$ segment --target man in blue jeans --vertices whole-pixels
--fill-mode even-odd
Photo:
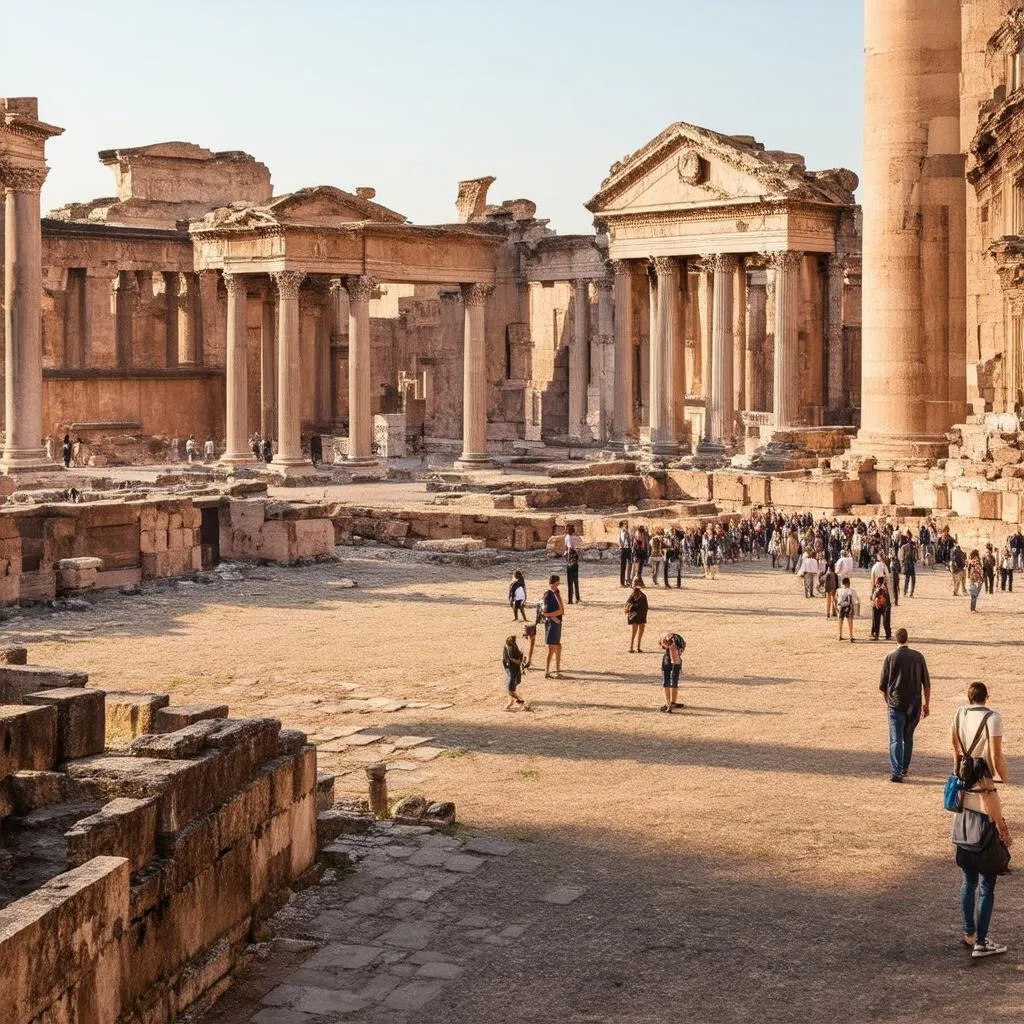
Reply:
[[[904,627],[895,631],[897,648],[886,657],[882,669],[879,689],[886,700],[888,715],[891,782],[902,783],[908,772],[913,752],[913,734],[920,720],[929,714],[930,680],[924,655],[908,647],[908,633]]]

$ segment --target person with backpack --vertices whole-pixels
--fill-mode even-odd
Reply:
[[[842,577],[841,585],[836,595],[836,600],[839,622],[839,640],[843,641],[843,622],[848,622],[850,643],[854,643],[853,622],[856,612],[856,596],[851,587],[849,577]]]
[[[977,600],[982,590],[984,578],[984,568],[978,550],[974,549],[970,554],[966,567],[967,593],[970,599],[970,611],[974,614],[977,610]]]
[[[952,579],[952,592],[954,597],[966,593],[966,570],[967,558],[962,548],[955,539],[949,555],[949,566]]]
[[[517,569],[513,573],[513,577],[509,589],[509,603],[513,610],[513,618],[515,622],[520,612],[525,623],[527,619],[525,605],[527,597],[524,577],[522,571]]]
[[[642,579],[638,575],[633,582],[633,591],[625,603],[624,609],[627,623],[631,628],[630,653],[643,653],[641,646],[649,609],[648,600],[644,592]]]
[[[839,581],[835,570],[831,564],[826,569],[823,580],[826,608],[826,618],[838,616],[836,600],[836,596],[839,586]]]
[[[975,681],[967,689],[968,704],[958,709],[952,723],[953,771],[968,783],[963,790],[961,811],[957,815],[953,832],[954,841],[965,839],[970,825],[981,826],[983,837],[984,830],[994,828],[1003,847],[1011,847],[1012,839],[1004,819],[995,780],[1008,782],[1008,770],[1002,746],[1003,722],[1000,713],[987,707],[988,691],[984,683]],[[988,931],[994,907],[994,893],[998,871],[991,862],[995,842],[989,837],[989,843],[957,844],[956,861],[962,872],[961,905],[963,924],[963,945],[971,949],[973,959],[1005,953],[1008,947],[990,938]]]
[[[891,627],[891,610],[892,604],[885,579],[881,578],[876,584],[872,592],[872,614],[871,639],[876,642],[879,638],[880,627],[884,626],[886,640],[891,640],[892,636]]]
[[[662,666],[662,672],[665,703],[659,710],[664,713],[671,713],[677,708],[683,708],[684,704],[677,702],[679,679],[683,668],[682,656],[686,646],[684,638],[678,633],[670,633],[660,639],[659,645],[663,651]]]
[[[902,783],[908,773],[912,757],[914,733],[920,721],[929,715],[930,679],[925,658],[920,652],[909,648],[907,629],[901,628],[894,633],[898,647],[886,657],[883,663],[879,688],[886,702],[889,731],[890,782]]]
[[[507,636],[502,654],[502,662],[505,673],[506,689],[508,700],[504,710],[511,711],[520,706],[524,710],[530,710],[529,704],[518,695],[518,688],[522,679],[522,672],[525,659],[521,650],[518,645],[515,634]]]

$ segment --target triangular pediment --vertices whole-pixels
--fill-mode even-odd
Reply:
[[[298,191],[271,201],[267,209],[279,224],[311,225],[328,227],[366,221],[405,222],[406,218],[392,210],[332,186],[318,186]]]
[[[821,175],[806,170],[800,155],[769,151],[750,136],[728,136],[678,121],[639,150],[612,165],[596,196],[585,206],[593,212],[614,213],[660,209],[689,208],[730,201],[799,198],[852,202],[852,195],[845,186],[837,191],[833,179],[824,182]],[[856,177],[849,171],[842,184],[856,186]]]

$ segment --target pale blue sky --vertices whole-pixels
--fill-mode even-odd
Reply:
[[[67,129],[47,150],[52,170],[43,192],[43,208],[112,193],[112,175],[96,161],[97,150],[184,139],[211,149],[243,149],[269,165],[277,193],[312,184],[376,187],[378,200],[420,223],[453,220],[457,180],[492,173],[491,201],[529,197],[560,233],[590,231],[592,217],[581,205],[595,193],[609,165],[679,119],[725,132],[753,134],[770,148],[803,152],[810,167],[860,166],[862,105],[862,0],[546,0],[289,0],[133,0],[0,0],[0,95],[38,95],[42,118]]]

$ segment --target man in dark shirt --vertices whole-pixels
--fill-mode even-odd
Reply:
[[[889,730],[889,751],[892,783],[901,783],[907,774],[913,751],[913,735],[919,721],[929,715],[930,680],[924,656],[919,652],[908,647],[908,634],[906,628],[896,630],[897,649],[886,657],[883,664],[879,688],[887,703]]]

